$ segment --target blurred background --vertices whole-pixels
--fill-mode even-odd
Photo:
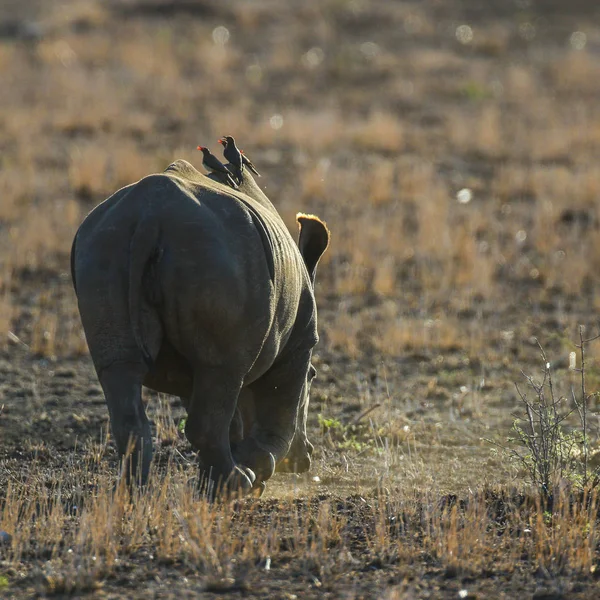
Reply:
[[[323,346],[356,358],[364,352],[390,354],[455,349],[474,356],[492,351],[510,359],[519,354],[526,320],[561,332],[598,309],[600,246],[597,209],[600,186],[600,32],[597,3],[522,0],[390,2],[383,0],[310,0],[301,3],[183,0],[70,0],[55,2],[4,0],[0,6],[0,255],[2,341],[11,332],[44,356],[86,353],[70,287],[67,261],[72,237],[85,213],[117,189],[182,157],[201,168],[196,145],[209,145],[217,154],[219,136],[232,133],[264,174],[259,182],[295,233],[294,215],[299,210],[317,213],[328,222],[334,238],[319,275]]]

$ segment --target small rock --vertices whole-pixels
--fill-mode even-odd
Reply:
[[[7,546],[11,544],[12,540],[12,536],[4,530],[0,530],[0,546]]]

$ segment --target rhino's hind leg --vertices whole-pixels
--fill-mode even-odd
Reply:
[[[295,433],[297,420],[306,380],[306,369],[300,366],[304,361],[294,356],[288,363],[280,365],[252,384],[251,388],[253,393],[255,406],[255,422],[251,432],[236,449],[236,455],[241,462],[255,472],[257,483],[266,481],[273,475],[276,466],[288,455]]]
[[[314,447],[307,437],[307,424],[309,401],[309,397],[307,393],[301,401],[296,422],[296,428],[293,440],[289,451],[285,458],[277,464],[277,471],[281,472],[302,473],[307,472],[311,466],[311,458],[313,453]]]
[[[136,482],[144,485],[147,481],[152,455],[152,442],[150,425],[143,406],[141,394],[142,382],[147,368],[142,363],[126,362],[118,362],[100,371],[99,379],[105,395],[110,415],[111,428],[120,457],[128,459],[125,465],[127,481],[131,483]]]
[[[201,482],[206,485],[209,498],[223,491],[245,493],[251,489],[254,479],[254,473],[245,471],[235,463],[231,450],[230,439],[230,427],[233,419],[242,382],[240,377],[236,377],[229,369],[210,368],[202,367],[195,370],[193,390],[185,429],[186,438],[198,452],[201,469]]]

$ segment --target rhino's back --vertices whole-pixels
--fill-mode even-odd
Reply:
[[[257,301],[269,306],[268,329],[265,335],[261,357],[253,369],[257,376],[269,367],[289,338],[297,322],[301,299],[306,297],[306,291],[311,289],[305,265],[296,244],[280,216],[265,196],[266,202],[251,189],[252,196],[226,187],[184,166],[170,167],[171,173],[167,173],[187,195],[209,212],[214,220],[214,231],[220,231],[217,241],[212,238],[217,244],[225,239],[228,250],[234,258],[245,290],[252,288],[255,292]],[[312,319],[312,306],[301,315],[307,320]],[[267,266],[267,272],[258,268],[257,262]],[[258,289],[268,292],[268,297],[257,293]],[[186,259],[180,255],[179,262]]]
[[[259,353],[253,360],[253,378],[268,369],[288,340],[297,320],[299,305],[308,282],[306,270],[297,246],[273,206],[251,190],[253,196],[233,190],[200,173],[184,161],[176,161],[166,172],[149,176],[117,192],[93,210],[81,225],[74,243],[74,278],[88,280],[87,291],[97,295],[100,302],[109,295],[120,295],[125,302],[128,294],[131,241],[137,229],[153,224],[158,232],[154,256],[159,257],[158,268],[154,270],[161,299],[160,311],[167,335],[176,348],[183,350],[188,334],[184,325],[192,310],[206,315],[207,328],[214,334],[223,338],[224,320],[232,324],[231,335],[241,329],[260,341],[258,346],[247,351]]]
[[[251,177],[246,177],[239,190],[234,190],[200,173],[191,165],[183,160],[177,160],[167,168],[164,174],[175,179],[178,185],[202,204],[206,204],[214,213],[226,216],[232,211],[240,210],[251,218],[252,226],[260,235],[266,259],[269,263],[279,307],[278,315],[284,320],[288,320],[292,316],[289,311],[295,312],[302,289],[310,288],[308,274],[303,260],[296,244],[277,210]],[[235,225],[230,229],[235,233],[236,229]]]

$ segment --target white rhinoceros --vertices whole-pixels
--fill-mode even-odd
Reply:
[[[109,408],[112,432],[120,454],[125,457],[131,439],[132,451],[128,473],[143,484],[147,479],[152,453],[151,431],[141,398],[142,386],[181,397],[188,414],[184,433],[199,455],[202,472],[214,490],[261,489],[280,463],[299,471],[308,470],[313,449],[305,434],[311,381],[316,372],[311,364],[312,350],[318,340],[314,282],[317,263],[330,242],[328,229],[316,216],[298,214],[300,233],[297,246],[274,206],[247,173],[236,191],[199,172],[184,160],[177,160],[162,173],[150,175],[116,192],[92,211],[81,225],[72,244],[71,267],[82,322],[92,359]]]

